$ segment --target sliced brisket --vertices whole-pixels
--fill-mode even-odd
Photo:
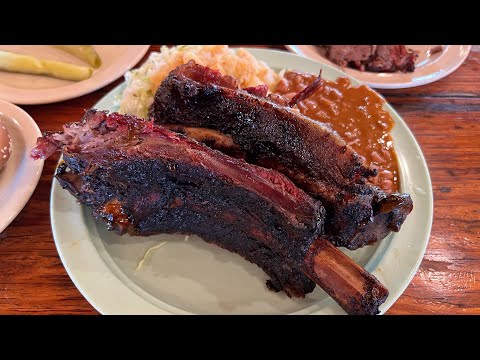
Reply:
[[[328,45],[326,54],[329,60],[343,67],[350,66],[361,70],[365,70],[365,64],[374,53],[376,46],[374,45]]]
[[[394,72],[398,71],[405,72],[413,72],[415,68],[415,62],[419,54],[412,50],[408,49],[403,45],[326,45],[326,55],[328,59],[337,64],[344,67],[349,66],[363,71],[365,70],[375,72]]]

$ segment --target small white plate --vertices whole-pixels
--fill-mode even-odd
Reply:
[[[443,52],[429,56],[429,50],[438,45],[406,45],[406,47],[415,50],[419,51],[419,56],[416,61],[416,67],[414,72],[410,73],[394,72],[396,73],[377,73],[365,71],[361,71],[347,67],[343,68],[335,64],[323,56],[322,49],[314,45],[285,45],[292,52],[313,59],[341,70],[373,88],[386,89],[392,89],[409,88],[427,84],[441,79],[453,72],[465,61],[471,49],[471,45],[443,45]]]
[[[90,209],[77,203],[75,199],[54,180],[51,195],[51,221],[55,242],[62,261],[73,282],[91,304],[102,314],[292,314],[345,314],[342,309],[318,287],[304,299],[290,299],[283,292],[274,293],[265,288],[266,274],[255,265],[234,254],[191,235],[186,242],[185,236],[175,235],[161,235],[149,237],[118,236],[106,230],[105,224],[93,220]],[[422,259],[429,237],[433,213],[433,200],[431,183],[426,163],[417,142],[405,123],[389,104],[384,107],[390,112],[395,122],[392,134],[398,158],[402,191],[410,193],[415,207],[398,233],[393,233],[373,246],[368,246],[358,250],[345,252],[378,278],[390,290],[390,295],[380,309],[383,314],[402,293],[414,275]],[[276,69],[292,68],[311,73],[317,73],[322,66],[324,78],[331,80],[347,75],[335,69],[312,60],[285,52],[255,49],[249,49],[253,55]],[[118,110],[115,105],[124,88],[123,84],[114,89],[94,106],[98,109]],[[168,243],[150,254],[140,269],[135,271],[146,250],[164,241]],[[351,78],[353,85],[360,85],[359,81]]]
[[[0,114],[4,115],[3,120],[12,140],[12,152],[9,160],[4,168],[0,172],[0,233],[14,220],[23,208],[30,198],[37,185],[42,172],[44,160],[35,161],[29,157],[31,149],[35,146],[37,138],[41,136],[41,132],[35,122],[25,111],[10,103],[0,100]]]
[[[23,74],[0,71],[0,99],[17,104],[44,104],[62,101],[78,97],[99,89],[109,84],[122,76],[139,62],[149,49],[149,45],[94,45],[95,49],[101,58],[102,64],[88,80],[77,82],[36,75]],[[45,45],[0,45],[0,50],[4,50],[33,56],[44,59],[62,61],[84,66],[88,65],[72,55],[58,49]]]

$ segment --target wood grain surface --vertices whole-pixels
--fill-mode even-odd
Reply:
[[[402,116],[416,137],[426,158],[432,179],[434,194],[434,218],[430,241],[420,269],[405,292],[389,310],[387,314],[480,314],[480,52],[472,51],[466,61],[456,72],[437,82],[417,88],[382,91],[386,98]],[[18,216],[0,235],[0,314],[97,314],[72,283],[59,258],[53,240],[49,215],[49,201],[52,175],[59,156],[53,156],[46,161],[39,184],[29,202]],[[120,79],[112,84],[90,94],[71,100],[48,105],[22,106],[37,122],[41,130],[59,130],[64,122],[79,121],[85,109],[89,108],[114,87],[124,80]],[[151,51],[158,51],[158,46],[152,46]]]

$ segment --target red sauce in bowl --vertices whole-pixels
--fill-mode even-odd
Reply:
[[[395,123],[388,112],[383,109],[384,100],[369,88],[365,86],[351,87],[349,78],[339,78],[334,82],[323,79],[323,85],[313,95],[296,104],[301,113],[315,120],[330,124],[349,145],[360,155],[364,157],[366,165],[377,169],[379,175],[369,180],[387,192],[395,192],[399,190],[398,166],[390,131]],[[275,93],[285,96],[289,99],[309,85],[317,78],[315,75],[292,72],[286,72],[284,77],[277,86]]]

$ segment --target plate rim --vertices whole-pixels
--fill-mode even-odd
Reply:
[[[408,82],[376,82],[365,79],[363,74],[375,76],[377,73],[369,72],[362,72],[358,70],[350,68],[345,68],[343,69],[329,60],[321,56],[314,58],[312,58],[304,54],[302,50],[297,47],[300,46],[314,46],[312,45],[284,45],[289,52],[296,54],[335,68],[340,71],[344,72],[362,82],[372,88],[377,89],[403,89],[416,87],[426,85],[442,79],[454,72],[465,62],[472,48],[472,45],[449,45],[449,49],[457,46],[460,52],[461,47],[465,47],[464,52],[450,68],[434,77],[423,76],[421,80]]]
[[[430,237],[433,218],[433,192],[431,179],[426,161],[422,151],[416,139],[408,126],[391,105],[386,102],[389,109],[396,116],[395,120],[399,119],[414,144],[415,149],[420,155],[422,169],[425,170],[425,174],[428,185],[427,191],[428,213],[427,226],[422,248],[419,251],[415,263],[411,268],[409,275],[404,278],[402,284],[389,297],[386,302],[382,305],[381,312],[382,314],[390,308],[404,291],[409,284],[416,273],[423,259]],[[105,301],[90,295],[89,290],[85,289],[85,284],[81,284],[84,279],[77,278],[78,274],[75,273],[75,269],[68,266],[68,262],[63,251],[59,231],[55,217],[56,196],[60,195],[56,192],[61,190],[58,184],[52,179],[50,210],[52,229],[56,246],[61,259],[64,266],[71,279],[82,294],[96,310],[103,314],[132,313],[132,309],[123,309],[116,306],[105,305]],[[111,274],[115,278],[114,281],[124,287],[124,293],[129,293],[142,302],[142,308],[134,311],[140,313],[177,313],[177,311],[173,312],[169,312],[154,305],[134,291],[126,284],[121,282],[106,263],[104,257],[96,251],[95,256],[102,262],[101,264],[109,273],[109,279],[113,280]],[[261,53],[270,55],[289,56],[307,60],[316,66],[329,67],[340,76],[345,76],[351,79],[353,78],[354,82],[361,83],[362,82],[345,73],[337,69],[314,60],[283,51],[267,49],[257,49],[245,48],[257,57]],[[123,82],[113,89],[99,100],[94,106],[95,107],[110,96],[118,91],[125,83]],[[84,241],[91,245],[89,250],[99,250],[94,246],[92,241]],[[322,308],[318,310],[310,312],[310,314],[318,314],[322,312]],[[91,286],[99,288],[98,284],[89,284]],[[293,313],[300,313],[308,307]],[[183,312],[183,308],[178,310]]]
[[[13,88],[7,85],[0,84],[0,99],[19,105],[35,105],[55,103],[76,98],[96,91],[110,84],[120,78],[124,76],[125,72],[132,68],[143,58],[152,45],[125,45],[137,48],[137,53],[131,54],[131,58],[120,66],[103,80],[91,82],[92,77],[86,80],[65,85],[60,87],[41,89],[21,89]],[[12,89],[14,90],[12,96]]]
[[[44,164],[44,160],[37,160],[35,161],[32,159],[31,169],[32,173],[28,173],[30,176],[33,172],[33,177],[29,178],[32,180],[21,198],[15,197],[16,201],[12,201],[2,204],[2,211],[8,208],[11,213],[10,217],[7,220],[3,221],[4,217],[0,217],[0,233],[4,231],[15,219],[27,204],[34,192],[37,186],[43,171]],[[35,120],[23,109],[7,101],[0,99],[0,112],[4,113],[8,110],[10,114],[16,113],[15,120],[20,126],[29,126],[36,138],[42,136],[42,134]],[[25,141],[25,145],[28,146],[28,141]]]

